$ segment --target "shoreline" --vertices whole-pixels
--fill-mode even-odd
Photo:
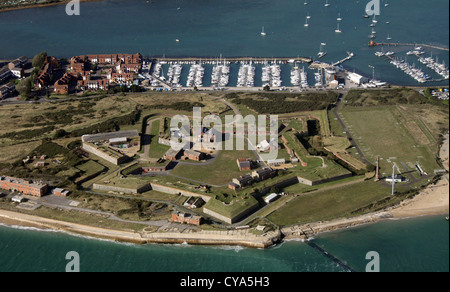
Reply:
[[[391,219],[407,219],[425,216],[449,214],[449,187],[450,181],[449,172],[449,134],[446,134],[439,151],[439,156],[446,171],[435,184],[429,185],[412,198],[404,200],[398,204],[380,211],[349,218],[340,218],[323,222],[315,222],[299,225],[284,227],[276,231],[270,231],[260,235],[251,234],[249,229],[241,230],[234,230],[212,231],[205,230],[184,233],[176,232],[146,232],[145,228],[139,232],[108,229],[61,221],[0,209],[0,223],[10,226],[15,225],[23,227],[32,227],[47,230],[51,230],[74,234],[78,234],[115,241],[142,244],[152,243],[187,244],[240,246],[264,249],[283,242],[284,240],[303,239],[308,239],[322,233],[359,226]]]
[[[39,229],[43,231],[53,231],[66,233],[72,235],[78,235],[87,236],[94,239],[104,239],[116,242],[122,242],[138,244],[158,243],[165,244],[219,245],[248,247],[265,249],[283,242],[293,240],[306,240],[324,233],[356,227],[388,220],[399,220],[417,218],[429,216],[448,216],[449,211],[448,200],[446,205],[423,208],[416,208],[417,202],[421,203],[428,198],[426,193],[422,192],[412,199],[402,202],[399,206],[391,207],[385,210],[349,218],[341,218],[328,221],[322,221],[281,228],[279,232],[273,231],[260,236],[246,233],[232,234],[226,231],[206,231],[186,234],[180,233],[164,233],[154,232],[150,233],[125,231],[90,226],[56,220],[4,210],[0,210],[0,223],[11,228],[15,226]],[[448,187],[448,184],[442,186]]]
[[[60,5],[65,5],[72,1],[70,0],[62,0],[64,1],[48,3],[44,4],[32,4],[28,5],[4,8],[0,8],[0,13],[5,12],[13,11],[18,10],[33,8],[42,8]],[[99,2],[104,0],[80,0],[80,2]]]
[[[16,226],[25,227],[30,227],[45,230],[49,230],[78,235],[82,235],[119,242],[124,242],[138,244],[157,243],[182,244],[184,243],[196,245],[218,245],[241,246],[253,248],[267,248],[277,243],[281,240],[281,233],[274,231],[266,233],[260,236],[249,233],[246,231],[201,231],[193,233],[183,233],[169,232],[165,233],[159,232],[152,232],[148,233],[143,231],[137,232],[108,229],[61,221],[10,211],[0,210],[0,223],[10,227]]]

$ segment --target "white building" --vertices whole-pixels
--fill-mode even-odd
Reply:
[[[356,73],[349,73],[347,77],[350,81],[356,84],[360,85],[368,82],[368,78],[365,77]]]
[[[268,204],[276,200],[279,196],[278,194],[274,193],[271,194],[264,199],[264,201]]]

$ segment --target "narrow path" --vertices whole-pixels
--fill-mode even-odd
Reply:
[[[343,100],[344,100],[345,95],[344,95],[340,98],[339,98],[338,102],[333,112],[344,130],[348,138],[352,144],[356,149],[366,164],[372,165],[372,161],[371,163],[365,156],[363,152],[358,145],[355,140],[352,136],[349,130],[343,121],[339,114],[339,109]]]

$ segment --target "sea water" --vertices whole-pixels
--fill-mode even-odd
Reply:
[[[31,228],[13,228],[0,225],[0,271],[65,271],[67,263],[66,254],[70,251],[76,251],[80,257],[80,271],[139,272],[304,272],[340,272],[347,271],[346,265],[354,271],[364,272],[369,262],[365,257],[369,251],[378,252],[380,259],[380,272],[403,271],[423,272],[428,271],[449,272],[449,226],[443,215],[411,219],[391,220],[322,234],[311,240],[343,264],[338,264],[327,256],[300,240],[288,240],[268,249],[260,249],[225,246],[200,246],[184,244],[150,244],[142,245],[118,243],[56,232],[42,231]]]
[[[0,13],[0,59],[12,59],[22,55],[31,57],[43,50],[54,56],[69,58],[75,55],[105,53],[134,53],[139,52],[145,56],[224,57],[240,56],[247,57],[295,57],[299,56],[316,58],[321,43],[326,43],[325,49],[328,53],[321,61],[332,63],[347,57],[347,51],[355,53],[355,57],[343,64],[345,68],[371,77],[375,72],[375,78],[399,85],[419,85],[416,81],[385,60],[374,55],[379,48],[368,48],[372,19],[363,17],[368,0],[333,0],[330,7],[324,7],[324,1],[314,0],[307,5],[298,0],[256,0],[252,1],[232,0],[207,0],[203,1],[189,0],[105,0],[99,2],[81,3],[80,16],[66,16],[64,5],[42,8],[33,8]],[[391,43],[421,43],[449,48],[449,2],[438,0],[392,0],[387,8],[381,0],[381,10],[376,27],[377,37],[375,42],[385,42],[388,35],[392,38]],[[393,50],[398,58],[406,59],[410,64],[415,64],[436,79],[441,77],[422,65],[415,56],[407,56],[406,52],[414,47],[385,47],[384,50]],[[449,65],[449,52],[426,48],[425,57],[432,56]],[[339,13],[342,19],[340,23],[341,34],[335,33]],[[308,13],[311,17],[308,28],[303,27]],[[285,78],[283,85],[289,86],[289,78]],[[260,35],[263,25],[266,36]],[[431,84],[449,84],[445,81]]]

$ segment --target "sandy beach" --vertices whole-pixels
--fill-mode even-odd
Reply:
[[[415,216],[432,215],[449,214],[449,173],[448,175],[449,167],[449,135],[447,134],[440,150],[440,155],[443,165],[447,172],[437,183],[436,185],[432,185],[423,190],[421,193],[410,200],[403,201],[398,208],[390,210],[390,213],[396,218],[412,217]]]

